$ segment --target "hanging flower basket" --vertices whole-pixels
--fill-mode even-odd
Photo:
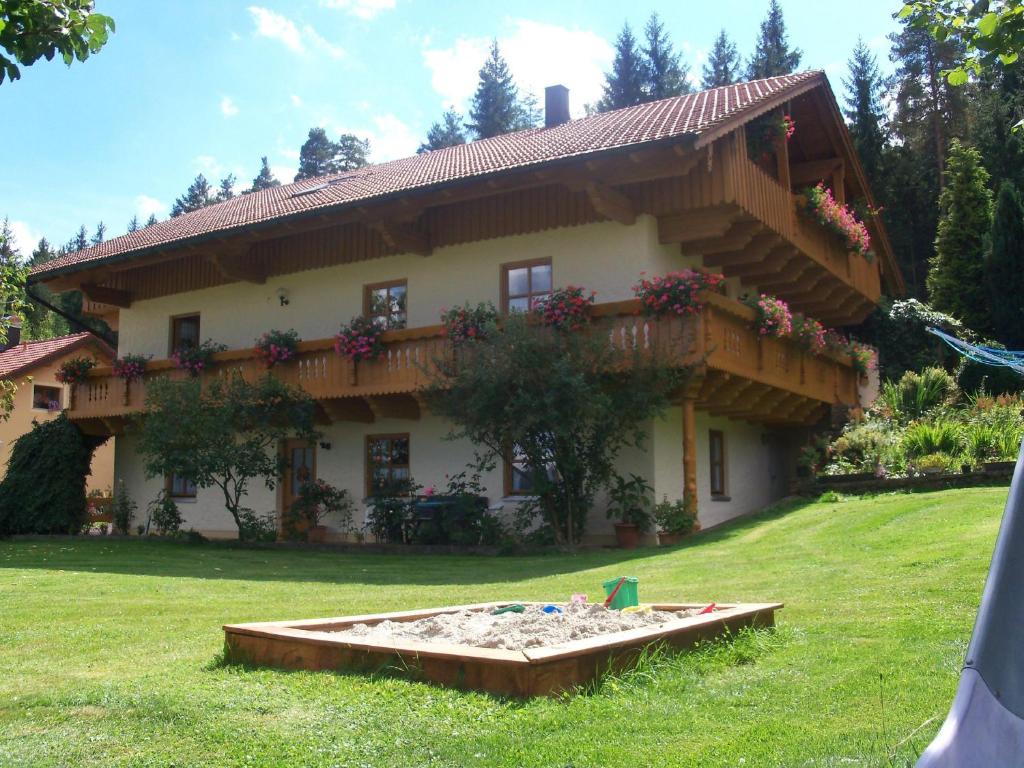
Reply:
[[[254,349],[254,354],[264,365],[268,369],[292,359],[297,355],[300,338],[295,330],[284,331],[272,330],[263,334],[256,342]]]
[[[871,249],[871,237],[866,227],[849,207],[835,200],[832,191],[820,182],[817,186],[805,189],[802,195],[805,201],[803,211],[824,227],[841,237],[848,248],[870,261],[875,257]]]
[[[554,291],[549,297],[539,302],[534,311],[540,318],[543,325],[560,330],[568,330],[573,331],[580,330],[589,324],[591,310],[595,300],[596,292],[591,291],[589,295],[585,295],[584,288],[570,285]]]
[[[482,340],[493,334],[497,327],[498,311],[491,302],[484,302],[473,307],[467,303],[463,306],[442,310],[441,315],[445,336],[456,346],[469,342]]]
[[[175,350],[170,357],[176,368],[186,371],[191,377],[197,377],[212,364],[214,355],[227,349],[226,345],[214,343],[209,339],[197,345],[186,345]]]
[[[336,336],[335,351],[353,362],[358,362],[383,357],[386,349],[381,339],[383,329],[372,321],[362,316],[357,316],[352,319],[349,324],[343,326]]]
[[[798,312],[792,315],[792,336],[804,349],[815,355],[821,355],[827,348],[825,327],[817,320]]]
[[[662,276],[642,279],[634,288],[634,293],[640,301],[644,312],[649,316],[660,317],[668,315],[684,316],[698,314],[703,306],[700,296],[703,291],[721,292],[724,281],[723,275],[686,269]]]
[[[848,352],[850,355],[853,369],[861,376],[867,376],[877,365],[877,354],[874,348],[856,341],[851,341],[848,347]]]
[[[792,315],[786,302],[769,295],[761,294],[758,298],[747,302],[757,313],[756,324],[759,335],[780,338],[789,337],[792,333]]]
[[[135,354],[127,354],[115,360],[113,364],[113,374],[117,377],[129,382],[138,380],[142,378],[144,374],[148,364],[149,357]]]
[[[87,378],[89,371],[93,369],[96,365],[95,359],[84,357],[77,357],[66,361],[60,365],[55,375],[56,380],[61,383],[73,386],[83,383]]]
[[[782,140],[789,141],[795,132],[795,122],[790,115],[784,115],[781,119],[773,114],[767,114],[752,121],[746,128],[748,155],[752,159],[764,162],[770,158],[777,141]]]

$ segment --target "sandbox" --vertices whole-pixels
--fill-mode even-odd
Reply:
[[[661,643],[680,650],[748,626],[771,626],[781,603],[725,604],[706,614],[693,615],[707,604],[652,604],[653,619],[632,620],[639,626],[618,631],[604,631],[586,636],[588,629],[570,630],[552,643],[537,643],[524,632],[525,640],[499,640],[496,644],[516,647],[484,647],[470,642],[495,643],[495,638],[510,637],[517,622],[513,617],[474,635],[472,631],[462,632],[460,644],[449,641],[459,631],[449,626],[462,620],[452,614],[463,614],[482,625],[490,623],[483,617],[516,601],[495,602],[355,616],[303,620],[224,625],[226,654],[228,661],[290,669],[374,672],[386,669],[445,686],[520,697],[555,695],[592,682],[604,673],[629,668],[645,647]],[[564,606],[567,614],[549,618],[564,623],[572,618],[572,608]],[[522,602],[529,612],[535,612],[546,603]],[[402,628],[404,623],[419,623],[425,630]],[[599,619],[578,624],[600,624]]]

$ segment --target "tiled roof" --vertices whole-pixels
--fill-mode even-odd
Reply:
[[[775,103],[782,96],[827,82],[822,71],[810,71],[732,85],[585,117],[552,127],[529,129],[333,175],[303,181],[244,195],[191,212],[58,258],[33,269],[33,278],[56,273],[74,266],[139,253],[175,243],[313,211],[367,202],[372,199],[602,151],[686,136],[697,137],[761,112],[757,107]]]
[[[20,343],[0,353],[0,376],[8,378],[21,373],[88,344],[95,344],[102,357],[113,357],[113,350],[90,333],[84,332],[41,341]]]

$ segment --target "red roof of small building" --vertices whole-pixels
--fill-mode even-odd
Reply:
[[[394,195],[593,153],[687,136],[697,138],[696,146],[716,138],[721,132],[813,87],[828,84],[824,74],[817,70],[727,86],[589,116],[549,128],[534,128],[344,172],[250,193],[166,220],[34,267],[32,274],[34,280],[116,258],[124,258],[177,243],[235,231],[258,223],[331,208],[340,208]]]
[[[110,362],[114,356],[114,349],[87,331],[46,340],[20,343],[0,353],[0,377],[10,378],[23,373],[84,346],[94,345],[102,360]]]

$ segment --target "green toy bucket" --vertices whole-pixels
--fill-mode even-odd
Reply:
[[[612,594],[620,580],[624,578],[625,580],[621,587],[608,607],[611,609],[618,610],[639,604],[638,591],[638,578],[634,577],[619,577],[603,582],[603,587],[607,596]]]

